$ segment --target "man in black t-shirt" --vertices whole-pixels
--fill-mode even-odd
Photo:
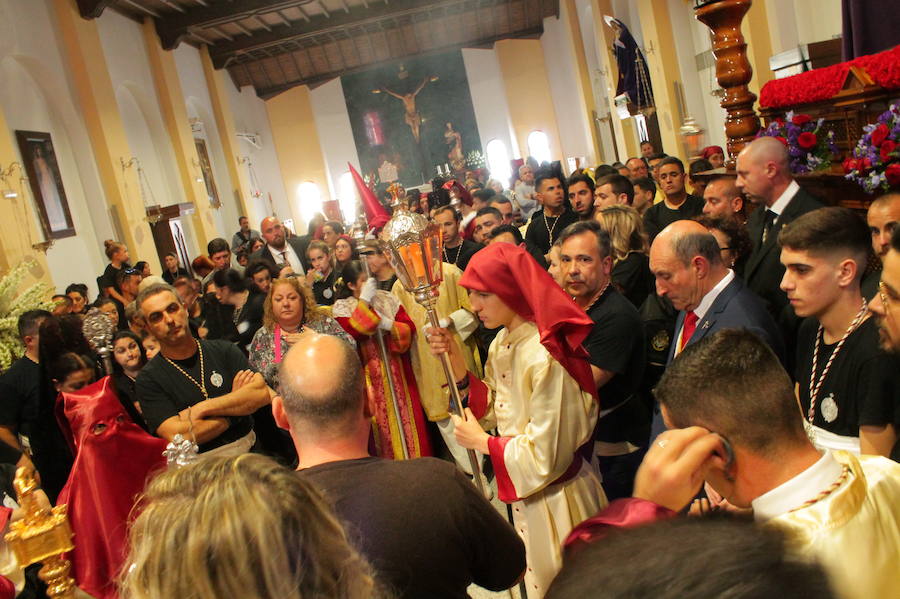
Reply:
[[[556,240],[565,228],[578,220],[578,216],[571,208],[566,199],[563,182],[556,172],[544,170],[535,175],[535,195],[542,205],[542,209],[535,212],[527,228],[525,235],[525,240],[527,244],[538,249],[545,258]]]
[[[251,413],[270,402],[270,392],[260,374],[250,371],[246,358],[236,346],[224,341],[198,341],[190,335],[187,312],[174,289],[169,285],[155,284],[140,292],[136,302],[149,331],[159,342],[161,352],[142,369],[136,381],[136,391],[149,431],[171,441],[176,434],[195,439],[202,453],[217,449],[233,454],[244,453],[252,447],[254,440]]]
[[[354,350],[334,336],[309,334],[302,337],[285,356],[279,371],[280,394],[272,402],[276,422],[291,433],[300,458],[298,474],[317,485],[345,525],[349,537],[375,570],[378,578],[400,598],[466,598],[468,586],[473,583],[493,591],[512,587],[525,571],[525,548],[516,532],[453,464],[432,458],[396,461],[368,456],[370,420],[366,413],[361,364]]]
[[[471,258],[476,252],[483,248],[481,244],[462,238],[460,230],[461,215],[452,206],[443,206],[435,210],[432,217],[435,223],[441,227],[443,235],[443,262],[453,264],[463,271]]]
[[[701,214],[704,206],[703,199],[687,193],[685,185],[686,177],[683,162],[672,155],[663,159],[658,166],[658,183],[664,195],[664,200],[648,208],[644,215],[644,223],[647,234],[651,243],[657,235],[670,224],[679,220],[690,219]]]
[[[599,457],[604,489],[609,500],[631,496],[635,474],[643,456],[650,430],[651,413],[638,394],[645,365],[645,347],[642,321],[636,308],[610,284],[611,261],[609,236],[596,221],[582,221],[566,228],[560,235],[561,272],[564,278],[564,288],[595,323],[591,335],[584,341],[601,404],[595,448]]]
[[[44,310],[31,310],[20,315],[17,323],[19,336],[25,348],[25,354],[13,363],[0,379],[0,440],[11,447],[20,450],[18,435],[28,437],[31,432],[31,427],[38,417],[39,401],[39,383],[41,374],[38,349],[40,324],[52,314]]]
[[[842,449],[869,454],[888,455],[893,442],[891,421],[884,417],[883,404],[894,402],[886,396],[884,382],[890,367],[877,345],[876,324],[871,321],[860,288],[860,280],[866,264],[870,240],[866,224],[856,213],[847,208],[827,207],[806,213],[785,226],[779,234],[780,258],[786,270],[781,286],[797,315],[808,320],[801,326],[796,351],[797,361],[795,373],[802,413],[810,436],[819,448]]]

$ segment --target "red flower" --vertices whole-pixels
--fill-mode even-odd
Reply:
[[[843,168],[846,174],[859,168],[859,161],[853,158],[847,158],[843,163]]]
[[[881,123],[872,131],[871,135],[871,139],[873,146],[880,147],[887,137],[889,133],[889,130],[886,124]]]
[[[792,119],[792,123],[797,126],[801,126],[812,121],[811,117],[806,114],[796,114]]]
[[[786,146],[788,146],[788,142],[787,139],[781,136],[776,136],[775,139],[776,139]]]
[[[781,127],[782,127],[785,125],[785,121],[781,117],[777,117],[775,120],[776,123]]]
[[[887,162],[890,158],[890,154],[896,149],[897,145],[894,141],[888,139],[883,141],[880,149],[880,157],[883,162]]]
[[[860,160],[858,164],[859,168],[862,173],[866,173],[871,170],[871,166],[872,166],[870,158],[866,157]]]
[[[817,138],[815,134],[811,132],[804,132],[799,134],[797,141],[798,145],[805,150],[809,150],[815,147],[817,143]]]
[[[886,168],[885,172],[885,176],[890,186],[900,186],[900,163],[892,163]]]

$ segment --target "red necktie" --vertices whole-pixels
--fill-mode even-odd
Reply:
[[[692,311],[688,311],[684,321],[680,341],[679,352],[683,350],[689,340],[695,331],[698,318],[696,314]]]

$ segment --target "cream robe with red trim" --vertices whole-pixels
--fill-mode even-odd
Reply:
[[[574,453],[591,438],[598,415],[598,404],[549,353],[540,342],[538,329],[532,322],[524,322],[512,332],[502,328],[490,348],[483,381],[488,388],[487,402],[479,401],[474,386],[470,395],[470,407],[480,420],[485,413],[494,412],[500,437],[492,437],[489,443],[490,455],[496,475],[500,499],[512,505],[515,528],[525,542],[527,566],[525,579],[529,598],[542,597],[562,565],[562,545],[570,531],[581,522],[597,513],[607,502],[596,471]],[[584,464],[571,479],[551,485],[566,472],[575,458]]]

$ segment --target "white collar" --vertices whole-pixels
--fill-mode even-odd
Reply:
[[[768,209],[775,213],[777,219],[784,211],[796,193],[801,189],[795,180],[792,180],[788,187],[783,192],[775,202]]]
[[[704,296],[699,304],[693,311],[697,317],[698,321],[702,320],[709,309],[720,294],[735,277],[734,271],[728,269],[727,274]]]
[[[267,248],[268,248],[273,257],[282,255],[282,253],[286,253],[289,255],[293,253],[293,249],[285,239],[285,244],[283,249],[279,250],[275,248],[269,244],[267,244]]]
[[[842,471],[842,465],[835,459],[830,451],[826,451],[817,462],[798,475],[755,499],[751,503],[756,521],[764,522],[787,513],[801,506],[807,501],[814,498],[821,492],[833,485],[840,476]]]

